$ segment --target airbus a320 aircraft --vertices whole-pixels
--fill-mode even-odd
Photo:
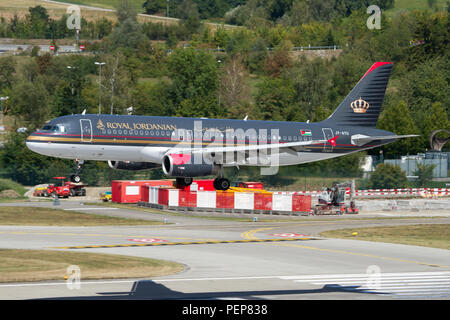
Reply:
[[[222,167],[237,166],[259,166],[269,169],[267,174],[276,173],[278,166],[294,165],[337,157],[393,142],[400,138],[413,137],[417,135],[397,135],[391,132],[375,129],[393,64],[389,62],[375,62],[333,113],[325,120],[317,123],[194,118],[144,116],[89,114],[81,114],[58,117],[46,123],[44,127],[29,136],[26,143],[28,148],[40,154],[62,158],[75,159],[76,171],[71,177],[73,181],[79,181],[81,165],[87,160],[107,161],[112,169],[139,170],[161,167],[165,174],[176,178],[178,184],[189,185],[194,177],[218,174],[213,186],[219,190],[227,190],[231,184],[224,176]]]

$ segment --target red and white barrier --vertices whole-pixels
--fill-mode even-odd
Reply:
[[[188,208],[213,209],[250,210],[285,212],[302,212],[311,213],[311,196],[307,195],[297,195],[279,192],[273,193],[237,192],[215,191],[193,191],[153,187],[149,187],[148,203],[159,206],[170,208]]]
[[[359,190],[355,190],[355,196],[379,196],[402,195],[406,195],[426,197],[427,196],[445,196],[450,195],[450,188],[400,188],[398,189],[375,189]],[[291,194],[301,194],[317,196],[325,191],[322,190],[308,190],[310,191],[305,191],[291,192]],[[349,195],[350,193],[350,188],[347,188],[346,194]]]

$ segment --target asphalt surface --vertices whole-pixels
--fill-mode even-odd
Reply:
[[[450,250],[376,242],[321,238],[318,233],[327,230],[345,228],[419,224],[428,223],[450,224],[450,211],[440,211],[441,218],[419,218],[405,214],[408,219],[380,219],[381,214],[361,214],[357,216],[309,217],[286,217],[284,222],[242,222],[157,214],[131,209],[120,209],[81,204],[76,201],[61,201],[60,209],[75,210],[82,212],[161,221],[165,219],[168,224],[153,226],[112,226],[90,227],[30,226],[0,226],[0,248],[69,250],[126,255],[169,260],[184,264],[185,270],[179,274],[151,279],[128,279],[89,281],[83,279],[83,269],[79,288],[64,280],[32,283],[0,283],[0,299],[213,299],[408,299],[450,299]],[[3,203],[2,206],[41,206],[54,207],[52,202]],[[414,214],[432,216],[431,212],[421,213]]]

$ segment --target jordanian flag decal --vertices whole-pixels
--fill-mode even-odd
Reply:
[[[302,136],[312,136],[311,130],[302,130],[300,131]]]

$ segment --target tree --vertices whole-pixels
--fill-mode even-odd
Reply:
[[[0,152],[0,161],[3,168],[5,168],[7,177],[24,185],[33,185],[46,182],[53,176],[59,174],[63,175],[67,171],[67,160],[51,159],[48,157],[37,154],[26,147],[25,142],[28,135],[21,133],[11,133],[5,143],[4,147]],[[66,169],[60,170],[62,166]]]
[[[375,170],[371,175],[368,183],[370,188],[385,188],[389,189],[396,188],[402,188],[408,185],[406,174],[399,166],[394,166],[390,164],[384,164],[382,163],[377,166]]]
[[[172,80],[171,91],[172,100],[175,105],[180,107],[183,103],[184,107],[179,110],[184,117],[194,113],[198,115],[199,106],[194,106],[199,102],[203,109],[203,116],[207,116],[218,115],[217,105],[218,71],[218,64],[213,56],[202,51],[198,51],[192,48],[185,49],[177,49],[170,55],[167,61],[168,63],[169,75]],[[188,110],[193,107],[196,111]]]
[[[262,120],[287,121],[295,121],[297,112],[296,106],[294,104],[295,94],[295,90],[291,81],[285,80],[278,78],[267,78],[257,85],[258,93],[255,99],[256,105],[262,115]]]
[[[134,108],[134,114],[140,115],[159,116],[170,116],[174,114],[172,103],[169,98],[169,92],[170,84],[166,81],[162,80],[155,83],[151,82],[144,82],[137,85],[133,92],[132,104]]]
[[[193,34],[197,32],[202,25],[199,14],[197,4],[190,0],[183,0],[182,4],[180,5],[179,10],[178,16],[182,19],[181,23],[186,29],[189,34]]]
[[[416,181],[417,187],[425,187],[433,178],[433,171],[436,166],[435,164],[434,164],[417,163],[417,170],[414,171],[414,175],[419,177]]]
[[[380,129],[392,132],[398,135],[413,134],[417,134],[419,133],[417,128],[406,104],[403,100],[399,102],[395,102],[391,105],[386,107],[380,116],[377,127]],[[396,142],[382,147],[383,148],[385,157],[397,157],[408,154],[414,154],[422,149],[421,140],[416,138],[410,138],[406,139],[402,139]]]
[[[423,133],[423,137],[428,145],[430,136],[433,131],[441,129],[450,130],[450,122],[448,119],[448,115],[445,109],[442,107],[440,102],[435,102],[432,106],[430,112],[426,114],[423,123],[423,127],[422,131]]]
[[[450,62],[445,57],[441,58],[431,59],[419,64],[412,70],[408,72],[402,77],[402,81],[399,86],[399,93],[411,109],[416,119],[423,121],[424,116],[429,112],[430,106],[437,101],[445,108],[448,115],[450,111],[450,90],[447,89],[450,82],[450,74],[448,71],[450,67]]]
[[[135,20],[131,18],[127,18],[123,23],[116,27],[111,35],[111,45],[112,49],[116,49],[121,47],[126,48],[137,49],[140,44],[146,40],[146,37],[143,33],[141,25]]]
[[[131,0],[120,0],[116,9],[116,15],[120,24],[124,23],[126,20],[130,19],[134,21],[138,20],[137,19],[137,11],[133,6],[131,2]]]
[[[49,95],[42,82],[31,82],[20,81],[12,87],[11,97],[11,109],[10,114],[14,115],[20,119],[21,119],[24,125],[28,126],[29,130],[31,131],[38,127],[42,126],[44,122],[48,119],[49,113],[49,109],[47,105]]]
[[[162,12],[166,10],[167,6],[167,0],[147,0],[143,3],[143,7],[146,13],[149,14],[153,14]]]
[[[275,49],[272,53],[267,55],[264,67],[266,74],[273,77],[279,77],[284,68],[290,68],[293,64],[292,59],[290,55],[290,51],[292,47],[292,44],[284,43]]]
[[[316,59],[309,61],[302,59],[297,62],[292,68],[286,68],[283,76],[291,80],[295,91],[295,100],[296,108],[301,111],[306,119],[301,120],[314,119],[317,107],[330,105],[328,98],[328,95],[330,91],[331,81],[328,68],[327,70],[326,62],[320,59]]]
[[[13,75],[15,72],[16,63],[13,57],[9,56],[9,57],[0,58],[0,93],[3,89],[7,88],[11,88],[12,83],[13,79]]]
[[[225,64],[220,81],[220,94],[222,103],[227,109],[230,116],[238,118],[242,116],[242,110],[238,110],[240,105],[249,100],[250,96],[249,80],[247,72],[242,62],[242,55],[237,54],[230,57],[230,58]]]

